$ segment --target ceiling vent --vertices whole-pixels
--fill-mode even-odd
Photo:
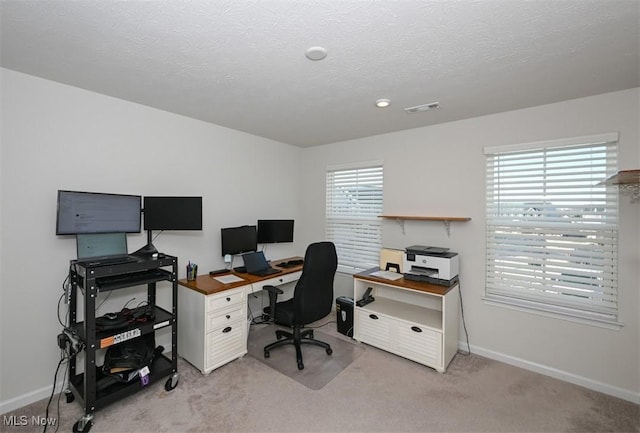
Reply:
[[[434,109],[438,109],[439,107],[439,102],[432,102],[434,103],[430,103],[406,108],[403,110],[408,113],[414,113],[428,111]]]

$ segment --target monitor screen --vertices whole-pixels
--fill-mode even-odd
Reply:
[[[294,220],[290,219],[291,220],[257,220],[257,243],[270,243],[293,242]]]
[[[144,230],[202,230],[202,197],[159,197],[144,196]]]
[[[141,231],[141,195],[130,195],[72,191],[59,190],[57,200],[56,235],[66,235],[96,233],[137,233]]]
[[[128,254],[126,233],[97,233],[95,234],[79,234],[76,236],[77,242],[77,259],[82,260],[99,257],[123,256]]]
[[[229,228],[222,228],[221,233],[222,255],[234,255],[249,252],[257,251],[257,232],[255,224],[254,226],[245,226]]]

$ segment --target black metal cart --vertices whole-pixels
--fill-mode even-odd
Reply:
[[[69,329],[77,335],[84,347],[84,372],[77,373],[77,352],[71,355],[69,361],[69,388],[67,392],[67,403],[77,399],[83,408],[84,414],[73,426],[73,432],[89,432],[95,411],[107,405],[144,389],[139,380],[123,383],[114,383],[105,388],[96,386],[104,376],[101,366],[96,365],[96,352],[139,336],[149,335],[160,329],[171,327],[171,359],[161,353],[155,357],[150,367],[149,384],[170,376],[164,386],[168,392],[177,386],[179,376],[177,370],[177,275],[178,258],[166,255],[158,258],[148,257],[135,257],[134,262],[104,266],[94,266],[71,260],[70,271],[69,316]],[[147,299],[146,306],[150,309],[152,320],[130,323],[119,329],[101,331],[97,329],[95,313],[97,293],[138,286],[147,284]],[[156,305],[156,283],[170,281],[172,294],[172,306],[167,310]],[[84,295],[84,321],[78,322],[78,290]]]

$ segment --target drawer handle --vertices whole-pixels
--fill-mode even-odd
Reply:
[[[230,315],[226,315],[226,318],[229,319],[232,317]]]
[[[371,319],[378,320],[379,318],[378,316],[374,314],[370,314],[369,316]]]
[[[222,332],[225,333],[227,333],[231,331],[232,329],[232,327],[228,327],[224,328]]]
[[[228,302],[232,299],[229,297],[226,298],[227,302]]]
[[[422,333],[422,329],[416,326],[412,326],[411,329],[412,331],[420,333],[421,331]]]

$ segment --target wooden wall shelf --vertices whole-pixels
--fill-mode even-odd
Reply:
[[[389,215],[385,214],[383,215],[379,215],[380,218],[389,219],[394,219],[402,228],[403,235],[405,232],[404,222],[408,220],[421,221],[442,221],[445,226],[446,231],[448,236],[450,236],[450,222],[464,222],[472,220],[470,217],[460,217],[438,216],[427,216],[405,215]]]
[[[599,183],[601,185],[613,185],[636,184],[640,184],[640,169],[633,170],[623,170]]]
[[[598,185],[617,186],[620,192],[630,194],[632,203],[640,200],[640,169],[635,169],[633,170],[622,170],[599,183]]]

